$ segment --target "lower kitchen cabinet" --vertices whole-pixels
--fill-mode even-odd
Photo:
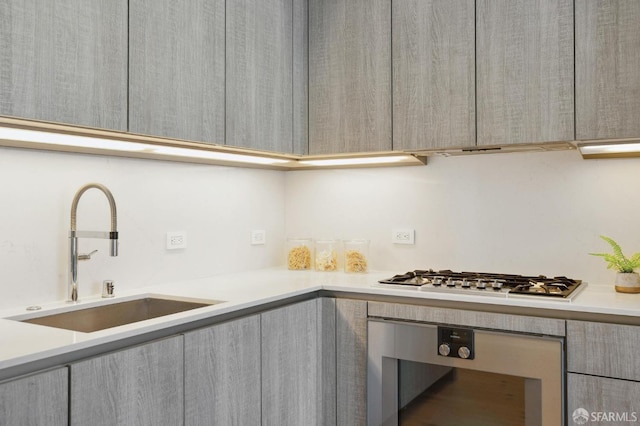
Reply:
[[[636,326],[583,321],[567,321],[567,385],[568,417],[583,415],[588,416],[587,420],[596,424],[601,421],[612,422],[607,424],[623,424],[640,420],[640,360],[637,355],[640,349],[640,327]]]
[[[336,368],[337,386],[336,390],[337,410],[337,425],[365,425],[366,421],[367,353],[367,302],[347,299],[336,299]]]
[[[278,425],[336,425],[336,398],[335,299],[319,298],[294,304],[198,330],[185,333],[185,426],[204,425]]]
[[[332,302],[326,299],[315,299],[287,306],[261,314],[262,380],[262,425],[269,426],[335,424],[335,411],[331,412],[331,406],[326,407],[321,403],[324,387],[331,383],[331,375],[336,373],[323,357],[326,353],[322,353],[323,340],[321,336],[331,336],[331,330],[323,330],[322,316],[330,311]],[[331,320],[327,320],[328,325],[331,326]],[[327,372],[321,371],[326,367]]]
[[[617,424],[634,423],[640,420],[640,401],[637,397],[640,393],[640,382],[569,373],[567,379],[567,393],[568,397],[567,408],[568,418],[573,418],[576,423],[581,424],[578,415],[587,416],[588,424],[597,424],[597,422],[613,422],[608,424]]]
[[[254,315],[185,334],[185,426],[202,425],[234,425],[241,426],[260,425],[261,421],[260,327],[260,315]]]
[[[583,321],[567,321],[567,363],[568,371],[585,374],[631,380],[640,381],[640,359],[637,355],[640,350],[640,327],[636,326]]]
[[[183,423],[183,336],[175,336],[71,364],[70,369],[70,425],[112,426],[117,425],[179,425]]]
[[[41,425],[54,426],[68,425],[68,368],[59,368],[51,371],[39,373],[5,382],[0,383],[0,424],[5,425],[37,426]]]

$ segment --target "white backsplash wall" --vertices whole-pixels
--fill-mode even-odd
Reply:
[[[640,159],[584,160],[575,150],[543,153],[518,153],[429,158],[428,166],[418,167],[287,172],[286,181],[286,231],[288,235],[309,235],[314,237],[367,238],[371,240],[370,261],[373,269],[401,272],[418,268],[428,268],[525,274],[564,275],[596,283],[612,283],[615,275],[601,258],[589,256],[588,252],[610,252],[609,246],[597,236],[602,234],[616,239],[627,254],[640,251]],[[415,245],[395,245],[391,243],[392,228],[414,228],[416,232]]]
[[[175,281],[282,264],[283,253],[285,172],[203,165],[0,148],[0,309],[67,299],[68,235],[70,224],[70,207],[74,195],[81,186],[90,182],[102,183],[112,191],[117,204],[120,252],[118,257],[108,257],[108,240],[80,239],[80,253],[99,250],[92,260],[79,263],[80,297],[99,293],[102,280],[113,279],[116,283],[116,291]],[[78,212],[78,230],[108,231],[110,226],[108,201],[100,191],[91,188],[80,200]],[[188,247],[184,250],[166,251],[166,231],[186,231]],[[250,229],[265,229],[267,245],[250,246]]]

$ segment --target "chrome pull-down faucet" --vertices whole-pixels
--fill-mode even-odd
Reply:
[[[95,238],[110,239],[110,256],[118,256],[117,210],[114,198],[110,190],[103,185],[95,183],[89,183],[80,188],[75,195],[71,207],[71,226],[69,234],[70,250],[70,255],[68,287],[69,302],[78,302],[78,260],[89,260],[91,256],[95,251],[87,255],[78,255],[78,238]],[[111,220],[111,228],[110,232],[85,231],[77,231],[77,209],[80,199],[85,192],[90,188],[95,188],[103,192],[107,198],[110,206]]]

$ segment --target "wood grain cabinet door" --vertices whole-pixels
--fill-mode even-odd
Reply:
[[[80,426],[91,425],[95,426],[164,425],[182,425],[184,417],[183,368],[183,336],[176,336],[89,359],[70,365],[70,424]]]
[[[367,402],[366,398],[367,376],[367,301],[336,299],[336,366],[337,388],[337,425],[365,426],[366,422]]]
[[[171,0],[130,0],[129,59],[129,87],[130,91],[129,130],[135,133],[204,142],[224,144],[225,88],[225,0],[193,0],[178,2]]]
[[[293,147],[293,0],[226,0],[226,141],[228,145],[280,152],[292,152]]]
[[[262,426],[332,425],[336,425],[335,402],[335,304],[332,299],[322,298],[296,303],[261,314],[262,382]]]
[[[68,369],[65,367],[20,378],[0,383],[0,425],[13,425],[36,426],[44,425],[51,426],[68,426]]]
[[[605,424],[614,424],[618,425],[635,424],[640,420],[640,400],[638,396],[640,392],[640,382],[613,379],[609,378],[569,373],[567,380],[567,404],[568,424],[586,424],[590,425]],[[578,419],[579,415],[587,416],[588,423],[580,423]]]
[[[2,0],[0,4],[0,114],[25,118],[123,131],[127,131],[127,0]]]
[[[531,143],[574,140],[574,59],[573,0],[478,0],[476,5],[477,39],[476,63],[477,67],[477,145],[486,145]]]
[[[396,0],[392,2],[393,108],[393,150],[400,150],[474,146],[476,142],[475,123],[475,0]]]
[[[636,326],[583,321],[577,321],[569,320],[567,324],[567,370],[572,372],[630,380],[640,381],[640,358],[637,354],[640,350],[640,327]]]
[[[576,30],[576,139],[621,138],[636,137],[640,136],[640,4],[637,0],[609,0],[605,1],[575,0]]]
[[[252,426],[261,424],[260,326],[259,314],[191,332],[185,334],[185,426],[203,425]]]
[[[325,154],[347,152],[384,151],[392,149],[391,79],[391,0],[314,0],[309,3],[309,118],[309,154]]]

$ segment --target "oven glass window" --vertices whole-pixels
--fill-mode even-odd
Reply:
[[[400,425],[420,425],[424,426],[451,425],[461,426],[468,425],[478,426],[485,425],[497,426],[502,425],[512,426],[525,425],[525,378],[457,368],[430,365],[402,360],[398,364],[399,409],[398,418]]]

